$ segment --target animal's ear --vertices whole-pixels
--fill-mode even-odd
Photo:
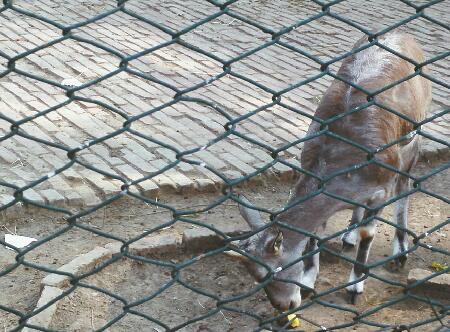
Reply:
[[[244,195],[241,194],[238,196],[239,200],[244,204],[239,204],[239,209],[242,216],[246,221],[252,230],[260,229],[264,226],[264,222],[262,221],[260,213],[256,210],[249,207],[253,207],[253,206],[250,202]]]
[[[281,253],[282,247],[283,237],[283,233],[280,231],[279,230],[276,236],[273,240],[268,242],[266,250],[271,253],[275,255],[279,255]]]

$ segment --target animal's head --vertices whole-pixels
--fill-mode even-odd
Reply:
[[[237,250],[238,249],[264,263],[267,267],[257,262],[242,255],[238,255],[231,253],[231,256],[239,258],[243,261],[249,272],[253,276],[257,282],[261,282],[265,280],[274,272],[274,278],[264,288],[267,295],[273,306],[279,310],[283,311],[300,306],[301,300],[300,287],[295,283],[300,283],[303,269],[303,262],[301,261],[291,265],[301,254],[306,244],[307,239],[302,240],[304,241],[303,249],[301,243],[294,248],[285,238],[283,234],[287,230],[282,230],[275,226],[265,227],[265,223],[262,221],[260,213],[256,210],[251,208],[251,204],[242,194],[239,198],[246,206],[240,204],[239,209],[242,216],[250,226],[251,230],[259,232],[247,239],[245,239],[233,244]]]

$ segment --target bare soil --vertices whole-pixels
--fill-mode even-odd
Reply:
[[[273,317],[273,311],[262,290],[250,296],[228,304],[228,308],[243,310],[246,314],[225,310],[217,311],[215,299],[205,296],[205,292],[221,299],[227,299],[244,293],[256,287],[242,265],[221,254],[211,257],[203,258],[180,270],[175,283],[155,298],[129,309],[156,319],[170,327],[180,326],[189,319],[200,318],[209,312],[216,314],[183,327],[180,331],[252,331],[260,322],[250,315],[256,315],[263,319]],[[171,226],[157,232],[181,232],[185,229],[199,226],[180,221],[173,223],[170,211],[127,199],[123,199],[83,218],[79,222],[92,228],[127,240],[157,226],[166,224]],[[171,269],[150,264],[141,264],[125,258],[84,281],[88,284],[97,286],[121,296],[128,304],[148,297],[172,280]],[[62,301],[51,327],[62,331],[88,331],[98,329],[123,312],[124,302],[89,288],[79,288]],[[32,250],[23,257],[25,261],[55,270],[78,255],[115,240],[74,227],[64,233]],[[21,265],[5,275],[0,275],[0,304],[26,313],[32,311],[39,297],[41,279],[47,274],[38,269]],[[68,226],[60,214],[45,211],[29,210],[18,214],[6,213],[3,217],[1,233],[11,232],[42,239]],[[409,227],[417,234],[421,234],[442,223],[450,216],[450,206],[443,201],[423,193],[412,194],[409,215]],[[367,282],[363,298],[357,306],[346,305],[343,288],[320,299],[329,303],[341,305],[361,314],[402,294],[402,288],[386,284],[371,277]],[[429,304],[408,299],[365,317],[365,321],[386,324],[408,324],[433,316],[433,310]],[[319,330],[318,326],[328,327],[351,322],[356,314],[315,304],[300,312],[303,330],[310,331]],[[376,275],[394,281],[405,283],[409,269],[418,267],[429,269],[432,262],[450,263],[449,257],[436,251],[420,248],[409,257],[406,267],[398,272],[382,266],[372,270]],[[291,184],[281,184],[268,180],[264,186],[243,189],[256,205],[269,208],[282,206],[286,202]],[[234,202],[227,202],[209,211],[191,215],[192,220],[213,225],[219,229],[244,223]],[[352,266],[342,261],[323,261],[317,287],[321,291],[345,284]],[[206,194],[187,196],[168,194],[160,197],[158,201],[180,209],[189,208],[202,209],[219,198],[221,194]],[[129,313],[109,327],[109,331],[164,331],[162,327],[141,316]],[[390,225],[380,224],[369,262],[382,261],[392,253],[391,244],[394,231]],[[423,183],[423,188],[450,199],[450,172],[446,169]],[[431,233],[423,242],[435,248],[450,251],[449,225]],[[344,211],[330,219],[326,233],[330,234],[347,226],[351,211]],[[0,251],[0,274],[16,263],[16,253],[1,246]],[[18,317],[0,309],[0,329],[7,331],[17,326]],[[181,263],[200,254],[186,253],[176,257],[158,257],[163,262]],[[342,328],[342,331],[371,331],[376,329],[363,324]],[[431,331],[440,324],[434,323],[411,330],[416,331]],[[419,174],[430,173],[430,167],[422,165],[415,170]],[[391,220],[392,207],[388,207],[382,215]],[[203,294],[188,289],[183,284],[202,290]]]

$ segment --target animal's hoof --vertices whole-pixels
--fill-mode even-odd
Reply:
[[[406,263],[407,259],[407,255],[403,255],[398,257],[393,260],[389,261],[385,264],[385,267],[388,271],[393,272],[398,272],[402,269],[403,269]]]
[[[360,300],[361,296],[362,293],[359,293],[355,291],[351,291],[347,290],[347,302],[350,304],[354,305],[358,304],[359,300]]]
[[[407,255],[403,255],[398,257],[394,260],[397,267],[402,268],[405,266],[407,259]]]
[[[344,239],[342,242],[342,251],[347,252],[353,250],[355,247],[355,245],[351,243],[347,242]]]
[[[308,298],[312,293],[313,295],[313,290],[311,289],[300,288],[302,289],[300,290],[302,299]]]

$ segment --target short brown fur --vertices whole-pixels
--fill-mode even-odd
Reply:
[[[290,208],[276,216],[277,225],[265,229],[256,235],[239,243],[239,249],[261,260],[274,271],[277,278],[266,285],[265,290],[272,304],[281,310],[297,307],[301,301],[299,282],[313,289],[319,268],[319,253],[305,255],[315,251],[316,244],[308,245],[309,241],[305,233],[293,231],[283,226],[287,224],[300,230],[316,234],[338,210],[353,209],[352,224],[364,223],[358,226],[358,235],[352,237],[350,231],[344,234],[343,243],[352,246],[358,244],[357,261],[349,277],[349,284],[346,288],[350,295],[350,302],[354,304],[356,296],[363,291],[364,282],[361,278],[364,272],[372,241],[376,232],[373,220],[381,211],[384,202],[410,188],[410,180],[381,165],[408,173],[416,162],[419,154],[420,136],[414,134],[415,124],[425,119],[431,99],[431,83],[421,76],[415,76],[381,93],[373,93],[414,73],[415,65],[378,47],[376,49],[366,50],[345,59],[338,73],[342,80],[356,84],[365,91],[353,87],[337,79],[329,87],[314,115],[322,120],[329,120],[357,107],[361,109],[329,123],[321,128],[320,122],[312,121],[307,136],[311,137],[323,129],[328,131],[305,142],[301,158],[301,167],[316,176],[302,174],[289,201]],[[381,44],[387,43],[398,49],[401,54],[419,64],[426,60],[420,47],[410,35],[393,32],[378,38]],[[398,229],[394,239],[394,254],[401,265],[406,262],[407,235]],[[255,232],[265,226],[256,210],[240,205],[241,214]],[[407,198],[402,198],[397,202],[398,212],[394,216],[404,230],[407,226]],[[252,261],[247,261],[249,272],[259,281],[271,272]],[[357,147],[332,136],[337,135],[358,145]],[[370,95],[376,103],[364,108]],[[382,107],[399,113],[411,121],[405,120]],[[300,251],[304,253],[305,264],[298,260]],[[356,49],[364,44],[366,40],[362,39],[355,44]],[[388,148],[383,147],[404,138]],[[368,165],[364,165],[368,160],[372,162]],[[277,241],[280,237],[282,231],[282,241]],[[277,251],[272,250],[276,243]],[[252,205],[246,201],[247,207]]]

